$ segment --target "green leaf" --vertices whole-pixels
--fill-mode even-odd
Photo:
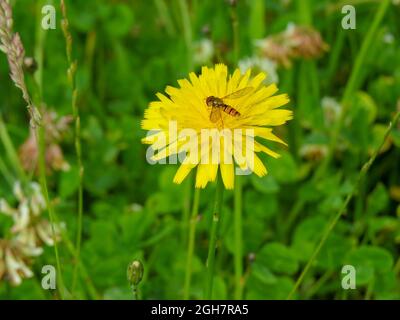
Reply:
[[[69,170],[60,174],[59,186],[59,190],[60,196],[64,199],[65,199],[74,194],[77,190],[79,186],[79,171],[77,167],[76,166],[72,166]]]
[[[252,266],[251,269],[251,275],[252,275],[258,280],[264,284],[269,285],[277,282],[277,278],[267,267],[260,263],[256,261]]]
[[[374,235],[379,232],[384,232],[391,233],[397,231],[395,230],[400,230],[400,222],[398,218],[396,218],[388,216],[383,216],[385,217],[374,217],[370,219],[368,223],[369,223],[370,232],[373,236]]]
[[[250,277],[247,284],[248,290],[246,295],[246,299],[253,300],[281,300],[286,299],[289,293],[293,287],[294,283],[292,279],[288,277],[278,277],[275,283],[267,285],[262,284],[255,278]]]
[[[350,259],[355,262],[369,265],[374,268],[374,270],[381,272],[385,272],[390,271],[393,265],[393,258],[390,252],[380,247],[374,246],[362,246],[357,249],[350,254]]]
[[[146,208],[157,213],[163,213],[161,214],[177,212],[181,209],[182,205],[181,197],[177,193],[159,192],[154,192],[148,199],[146,203]]]
[[[352,244],[350,239],[344,237],[333,233],[331,233],[322,249],[319,254],[317,260],[318,265],[326,269],[333,270],[341,268],[343,266],[345,257],[348,251],[352,249]]]
[[[381,145],[387,129],[387,125],[381,124],[374,124],[372,128],[372,132],[370,140],[368,146],[368,151],[371,153],[378,149]],[[382,152],[386,151],[390,146],[390,142],[388,139],[384,144]]]
[[[389,195],[385,187],[381,182],[377,186],[369,196],[367,202],[367,214],[370,215],[375,215],[378,213],[382,212],[388,206],[389,202]]]
[[[393,265],[393,258],[390,252],[380,247],[374,246],[361,246],[350,253],[346,260],[346,264],[352,265],[356,268],[357,282],[359,284],[366,284],[370,282],[376,273],[385,273],[390,271]]]
[[[113,37],[120,37],[124,36],[128,34],[132,27],[134,22],[134,18],[132,10],[127,5],[123,4],[117,4],[110,7],[107,18],[105,28],[109,35]]]
[[[394,143],[396,147],[400,148],[400,131],[399,129],[397,130],[393,130],[391,134],[391,138],[392,138]]]
[[[375,102],[371,96],[367,93],[362,91],[360,91],[356,93],[355,98],[355,104],[354,108],[358,108],[362,110],[367,117],[369,125],[370,124],[371,124],[375,121],[377,114],[377,109],[378,109]]]
[[[297,166],[293,158],[289,152],[285,151],[284,152],[280,152],[281,156],[279,159],[267,158],[267,169],[272,176],[280,183],[282,184],[295,182],[298,178],[297,173]]]
[[[212,297],[214,299],[223,300],[227,299],[227,288],[225,283],[222,277],[218,276],[217,275],[214,279]]]
[[[294,233],[292,248],[295,253],[300,261],[306,261],[310,258],[313,251],[317,242],[321,239],[322,234],[325,229],[327,224],[327,220],[322,217],[311,217],[302,221],[297,227]]]
[[[251,175],[251,180],[252,184],[256,190],[262,193],[268,194],[275,193],[279,191],[279,186],[276,181],[274,177],[272,175],[268,175],[264,177],[259,177],[255,175]]]
[[[244,206],[246,214],[253,216],[259,217],[264,219],[268,219],[275,216],[278,210],[278,198],[274,195],[268,195],[260,196],[260,194],[253,191],[247,191],[244,197]]]
[[[376,299],[393,300],[399,300],[400,298],[400,292],[398,289],[398,282],[397,277],[395,271],[391,271],[380,275],[376,282],[375,283],[374,290]]]
[[[298,261],[295,255],[291,249],[280,243],[271,243],[264,246],[257,255],[257,261],[261,264],[268,268],[272,271],[278,273],[291,275],[297,272],[299,266]]]

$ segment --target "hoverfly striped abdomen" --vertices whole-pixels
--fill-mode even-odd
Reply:
[[[210,114],[210,118],[211,122],[215,123],[219,121],[222,121],[222,117],[221,112],[222,111],[229,115],[233,117],[237,117],[242,116],[236,109],[225,103],[224,99],[238,99],[246,95],[254,89],[251,87],[246,87],[241,89],[227,95],[221,98],[214,96],[208,96],[205,101],[207,106],[212,108]]]
[[[232,107],[228,105],[224,104],[222,107],[222,110],[226,113],[234,117],[237,117],[241,115],[237,110]]]

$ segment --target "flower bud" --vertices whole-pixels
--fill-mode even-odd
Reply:
[[[140,260],[135,260],[128,266],[127,272],[127,276],[129,283],[133,286],[137,286],[141,281],[143,276],[144,270],[143,265]]]

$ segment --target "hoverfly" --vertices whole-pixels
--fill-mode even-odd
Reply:
[[[254,89],[251,87],[246,87],[221,98],[213,96],[206,97],[206,102],[207,106],[212,108],[210,114],[210,118],[211,122],[215,123],[221,120],[222,122],[222,117],[221,110],[229,115],[234,117],[238,117],[241,115],[236,109],[229,105],[224,102],[224,100],[229,99],[237,99],[242,97],[246,95]]]

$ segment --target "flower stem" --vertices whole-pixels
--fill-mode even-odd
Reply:
[[[222,177],[219,175],[217,179],[216,193],[214,202],[213,211],[213,215],[210,238],[207,261],[207,278],[205,295],[205,299],[210,300],[212,297],[213,284],[214,276],[214,270],[216,250],[218,232],[220,219],[221,219],[221,211],[223,199],[223,184]]]
[[[235,281],[235,294],[234,296],[236,300],[241,300],[243,293],[243,281],[242,277],[243,271],[243,259],[242,261],[243,253],[243,248],[242,225],[242,180],[241,176],[237,176],[235,181],[234,202],[234,236],[235,242],[234,259]]]
[[[59,294],[60,299],[63,300],[64,296],[63,290],[65,289],[64,285],[59,254],[56,236],[55,227],[55,217],[53,205],[50,199],[47,184],[46,171],[45,154],[46,150],[45,141],[45,129],[43,125],[35,127],[36,133],[36,137],[39,149],[39,159],[38,163],[39,167],[39,175],[40,183],[45,200],[49,216],[50,222],[53,241],[57,272],[57,277],[58,281],[57,290]]]
[[[34,126],[38,151],[38,163],[39,179],[41,187],[45,200],[50,222],[56,263],[57,277],[57,291],[61,300],[64,300],[64,292],[65,288],[62,273],[55,227],[55,214],[53,204],[50,199],[46,174],[46,129],[43,122]],[[36,90],[36,97],[39,106],[43,106],[43,70],[44,66],[43,63],[44,49],[46,37],[46,33],[42,28],[38,27],[36,30],[35,53],[38,65],[38,69],[34,77],[34,81]],[[42,0],[37,7],[37,19],[40,19],[40,11]]]
[[[167,5],[164,0],[154,0],[155,4],[156,7],[161,20],[165,26],[167,34],[171,37],[175,35],[177,33],[176,32],[173,21],[171,18],[168,6]]]
[[[193,178],[191,174],[189,174],[188,178],[183,185],[183,193],[182,214],[182,222],[183,220],[182,229],[182,241],[184,245],[186,245],[188,240],[187,234],[188,235],[187,231],[189,228],[190,213],[190,209],[192,193]]]
[[[82,277],[85,282],[85,287],[91,299],[97,300],[101,298],[101,297],[93,283],[92,279],[90,277],[85,265],[84,264],[82,260],[79,261],[80,265],[80,272]],[[67,230],[61,228],[61,234],[63,242],[66,246],[66,249],[69,251],[70,255],[75,256],[76,254],[76,248],[75,248],[73,243],[70,239]],[[59,218],[55,215],[55,221],[58,225],[60,222]]]
[[[200,196],[200,189],[195,189],[194,193],[194,197],[191,215],[190,221],[188,242],[187,259],[185,278],[184,289],[184,294],[183,296],[185,300],[189,300],[192,271],[192,263],[194,250],[195,240],[196,228],[197,224],[198,212]]]
[[[136,285],[132,285],[131,288],[132,290],[133,300],[139,300],[138,295],[138,286]]]
[[[68,21],[66,8],[64,0],[60,1],[63,18],[62,23],[62,27],[66,45],[66,53],[69,66],[67,72],[68,80],[72,93],[71,105],[75,126],[74,142],[78,168],[78,180],[79,184],[78,189],[78,210],[77,225],[76,248],[76,253],[74,258],[75,262],[73,274],[72,287],[71,291],[73,296],[76,286],[78,277],[81,246],[82,232],[83,208],[83,183],[84,169],[82,161],[81,134],[80,116],[77,102],[78,92],[76,86],[76,79],[77,62],[72,60],[72,36],[69,30],[69,21]]]
[[[342,207],[334,217],[327,227],[320,240],[312,255],[295,284],[288,296],[287,299],[290,300],[304,279],[307,273],[313,264],[323,246],[334,228],[339,220],[345,213],[350,202],[357,192],[360,186],[361,182],[374,162],[377,156],[380,152],[384,145],[386,140],[393,128],[397,123],[400,117],[400,112],[397,112],[393,119],[390,123],[386,131],[383,139],[379,148],[377,148],[368,161],[365,163],[360,171],[356,182],[351,193],[347,197]]]
[[[193,61],[192,56],[193,52],[192,35],[192,29],[190,15],[187,0],[180,0],[178,1],[179,9],[181,14],[183,29],[184,37],[187,49],[187,63],[188,71],[192,70],[193,65]]]
[[[9,171],[6,165],[1,157],[0,158],[0,171],[4,178],[12,189],[14,183],[13,179],[14,180],[12,175]]]
[[[232,5],[231,10],[231,19],[233,34],[233,39],[234,59],[234,64],[237,65],[239,61],[240,53],[240,39],[239,26],[239,22],[237,14],[237,9],[236,5]]]

